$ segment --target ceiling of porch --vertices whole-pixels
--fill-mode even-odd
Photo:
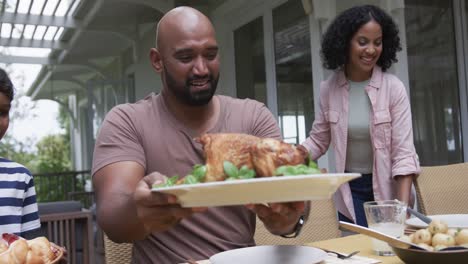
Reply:
[[[73,90],[85,88],[86,81],[96,75],[106,78],[106,73],[102,71],[125,51],[131,49],[143,33],[154,28],[155,21],[159,20],[163,13],[175,6],[184,5],[190,5],[205,11],[209,11],[222,4],[225,0],[199,0],[195,1],[183,0],[178,1],[168,0],[0,0],[0,63],[8,64],[12,63],[39,64],[43,66],[27,93],[34,99],[54,99],[50,96],[73,92]]]

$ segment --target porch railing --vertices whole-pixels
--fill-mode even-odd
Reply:
[[[87,187],[86,185],[91,183],[91,179],[90,170],[85,171],[74,171],[51,173],[43,173],[33,174],[33,177],[36,191],[37,201],[40,202],[47,202],[69,200],[77,200],[81,201],[84,207],[89,208],[93,202],[93,196],[89,195],[91,186]]]

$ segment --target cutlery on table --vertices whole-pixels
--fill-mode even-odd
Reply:
[[[342,259],[346,259],[350,258],[355,255],[361,252],[359,251],[355,251],[351,253],[347,254],[339,253],[334,251],[321,248],[319,248],[327,253],[335,254],[338,257],[336,258]]]
[[[429,224],[432,222],[432,219],[421,213],[409,207],[407,207],[407,212],[408,212],[413,215],[415,216],[424,222],[424,223]]]

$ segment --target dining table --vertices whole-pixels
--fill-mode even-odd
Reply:
[[[400,264],[405,263],[396,256],[379,256],[374,253],[372,249],[372,238],[365,235],[359,234],[354,234],[346,236],[332,239],[306,243],[305,246],[309,246],[318,248],[326,250],[330,250],[344,254],[348,254],[355,251],[360,251],[356,256],[356,261],[354,262],[348,261],[344,263],[371,263],[394,264]],[[198,261],[190,262],[188,263],[205,264],[211,264],[210,260],[200,260]],[[375,260],[374,262],[366,261],[359,261],[359,257],[367,258],[370,260]],[[331,263],[343,263],[341,262],[336,262],[332,260],[328,260],[321,262],[326,264]]]
[[[331,250],[345,254],[353,252],[357,250],[360,252],[357,256],[360,256],[378,260],[384,264],[400,264],[404,263],[401,259],[396,256],[379,256],[374,253],[372,249],[372,238],[368,236],[360,234],[354,234],[356,235],[351,235],[332,239],[319,241],[308,243],[305,245],[327,250]]]

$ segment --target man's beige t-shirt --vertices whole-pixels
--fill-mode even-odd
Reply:
[[[203,151],[201,145],[193,140],[198,135],[183,125],[169,112],[161,95],[152,94],[135,104],[126,104],[117,106],[108,113],[97,138],[94,152],[93,169],[93,176],[96,171],[109,164],[121,161],[135,161],[142,165],[148,174],[156,171],[168,176],[178,175],[182,176],[188,174],[195,164],[204,164]],[[210,207],[207,212],[196,214],[184,220],[166,232],[151,234],[146,240],[135,242],[132,259],[134,263],[175,263],[184,262],[190,259],[206,259],[216,253],[226,250],[254,245],[253,235],[255,230],[255,215],[242,206]],[[219,119],[214,127],[208,133],[226,132],[231,133],[244,133],[262,137],[267,137],[280,139],[280,132],[275,119],[269,110],[262,104],[256,101],[247,99],[242,100],[218,95],[221,108]]]

